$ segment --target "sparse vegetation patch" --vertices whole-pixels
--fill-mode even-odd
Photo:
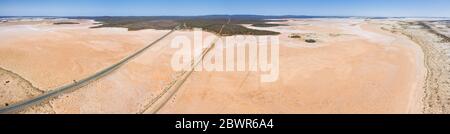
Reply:
[[[52,24],[57,25],[66,25],[75,24],[79,24],[81,23],[73,22],[56,22]]]
[[[96,26],[90,28],[113,27],[122,27],[127,28],[131,31],[146,29],[150,29],[165,30],[172,29],[179,25],[186,29],[198,28],[202,28],[203,30],[215,33],[219,33],[222,26],[227,23],[229,19],[231,20],[222,31],[222,36],[241,35],[277,35],[281,33],[272,31],[262,30],[258,30],[247,28],[240,24],[250,24],[260,26],[276,26],[279,24],[265,24],[265,22],[281,21],[283,20],[266,20],[263,18],[257,18],[259,17],[252,18],[236,16],[196,16],[190,17],[172,16],[149,16],[147,17],[86,17],[82,19],[93,19],[101,23],[103,25]]]

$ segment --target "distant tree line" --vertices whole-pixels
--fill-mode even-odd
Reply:
[[[229,18],[231,20],[230,23],[225,26],[222,31],[222,35],[226,36],[237,35],[277,35],[281,33],[272,31],[251,29],[243,26],[240,24],[250,24],[257,27],[264,27],[281,26],[278,24],[269,24],[266,22],[283,21],[285,20],[267,20],[273,18],[268,16],[240,15],[233,16],[223,15],[211,15],[209,16],[146,16],[138,17],[140,16],[117,17],[75,17],[82,19],[92,19],[102,23],[100,25],[91,28],[112,27],[122,27],[127,28],[131,31],[146,29],[154,29],[161,30],[172,29],[179,25],[187,29],[198,28],[202,28],[203,30],[215,33],[219,33],[219,32],[223,25],[227,23]]]

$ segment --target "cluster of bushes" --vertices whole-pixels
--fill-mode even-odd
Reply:
[[[299,35],[295,34],[291,35],[288,36],[291,38],[303,38]]]
[[[80,24],[76,22],[56,22],[52,24],[57,25],[71,24]]]
[[[290,37],[288,38],[302,39],[304,38],[300,35],[296,34],[292,34],[288,36]],[[311,38],[308,38],[303,40],[306,42],[309,43],[316,43],[317,41],[316,40]]]

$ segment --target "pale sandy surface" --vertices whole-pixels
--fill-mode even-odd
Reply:
[[[39,94],[43,92],[41,91],[36,88],[29,82],[18,75],[10,71],[0,68],[0,107],[1,107],[16,103],[19,101],[26,99]]]
[[[260,72],[194,72],[171,99],[157,113],[420,113],[422,86],[425,71],[423,63],[423,54],[419,46],[406,37],[381,30],[378,23],[354,19],[318,19],[296,20],[292,19],[284,23],[291,26],[273,27],[264,29],[282,32],[280,39],[280,72],[279,79],[272,83],[260,83]],[[127,55],[160,37],[169,31],[163,30],[145,30],[130,32],[120,28],[89,29],[93,21],[82,21],[79,25],[53,25],[46,23],[34,22],[15,24],[0,23],[0,66],[19,75],[40,90],[48,90],[90,75],[116,62]],[[179,78],[179,73],[172,70],[170,61],[176,49],[170,47],[171,40],[178,35],[184,35],[192,39],[193,31],[177,31],[111,74],[87,86],[73,92],[62,95],[23,113],[137,113],[144,112],[149,104],[167,87]],[[291,33],[312,34],[318,39],[318,43],[306,43],[302,40],[289,38]],[[205,32],[205,36],[212,35]]]
[[[128,33],[126,29],[116,28],[88,29],[92,25],[90,21],[81,21],[80,25],[53,25],[48,22],[22,22],[18,24],[11,24],[9,23],[0,25],[0,60],[1,58],[0,67],[1,67],[16,73],[29,81],[38,88],[42,90],[50,90],[54,88],[92,74],[118,61],[122,58],[149,43],[161,37],[168,31],[146,30]]]
[[[168,86],[171,82],[177,78],[178,73],[173,70],[170,63],[173,53],[178,50],[170,47],[170,44],[173,38],[177,36],[184,36],[192,38],[192,32],[186,31],[177,31],[159,42],[146,51],[141,55],[120,68],[111,74],[86,87],[80,89],[72,93],[59,97],[51,102],[56,113],[139,113],[143,112],[148,104]],[[206,32],[204,36],[212,35]]]
[[[117,62],[121,59],[166,34],[169,30],[145,30],[129,32],[125,29],[121,28],[110,28],[90,29],[94,22],[89,20],[77,20],[81,24],[69,25],[52,25],[53,21],[42,21],[24,22],[4,23],[0,24],[0,67],[10,71],[20,76],[34,86],[37,90],[47,91],[82,78],[89,76]],[[38,94],[33,94],[26,96],[17,93],[25,89],[15,86],[13,92],[2,94],[3,96],[16,96],[16,101],[25,99]],[[35,111],[31,110],[30,112],[42,112],[42,110]],[[13,85],[13,81],[8,85]],[[115,95],[121,95],[120,92]],[[116,85],[110,85],[115,86],[120,87]]]
[[[278,81],[271,83],[259,83],[260,72],[195,72],[172,98],[158,113],[420,113],[420,95],[424,74],[423,56],[418,45],[403,36],[395,35],[381,30],[374,24],[360,20],[336,19],[326,19],[322,20],[292,20],[284,22],[294,26],[285,26],[265,29],[283,32],[280,38],[280,75]],[[315,44],[309,44],[301,40],[288,38],[289,34],[302,32],[322,35],[319,42]],[[330,34],[342,34],[338,36],[324,36]]]

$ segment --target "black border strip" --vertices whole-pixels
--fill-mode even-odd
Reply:
[[[450,115],[351,115],[347,114],[341,115],[328,115],[323,114],[319,115],[298,115],[288,114],[282,115],[266,114],[260,115],[248,114],[244,115],[232,114],[211,114],[205,115],[199,114],[177,115],[173,114],[145,115],[122,115],[110,114],[94,115],[90,114],[86,115],[0,115],[0,126],[1,130],[10,129],[19,130],[24,128],[29,129],[52,129],[56,128],[73,130],[80,129],[115,130],[152,130],[192,132],[203,132],[202,129],[175,129],[176,121],[180,121],[184,118],[185,120],[208,121],[212,123],[220,124],[220,119],[258,119],[273,120],[274,128],[259,128],[261,129],[249,128],[219,129],[218,126],[214,127],[210,126],[206,132],[217,131],[227,131],[272,132],[276,132],[298,130],[325,130],[323,129],[340,130],[392,129],[413,130],[419,130],[417,129],[427,130],[446,129],[450,128]]]

